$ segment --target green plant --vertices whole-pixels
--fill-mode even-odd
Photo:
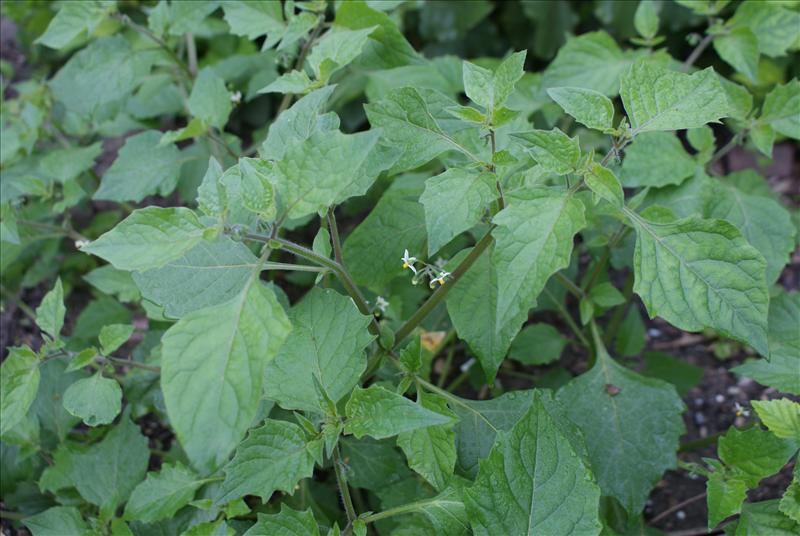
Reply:
[[[735,370],[788,394],[798,395],[800,300],[775,284],[797,243],[796,211],[787,209],[755,170],[721,175],[716,164],[737,145],[748,143],[770,158],[775,140],[800,138],[800,81],[792,79],[800,12],[777,4],[719,1],[640,2],[632,15],[634,47],[623,50],[604,29],[569,38],[541,73],[526,72],[526,51],[470,62],[449,55],[428,59],[410,44],[397,22],[419,15],[422,34],[448,18],[462,35],[486,17],[492,6],[313,0],[308,2],[161,2],[147,7],[103,2],[64,2],[51,21],[49,6],[26,16],[6,7],[23,27],[49,21],[36,44],[74,52],[49,80],[10,84],[16,96],[3,102],[3,290],[57,281],[35,311],[21,303],[44,336],[41,348],[12,347],[2,366],[3,469],[11,474],[3,499],[35,536],[60,533],[139,534],[622,534],[646,530],[642,513],[653,486],[675,467],[684,429],[679,365],[663,365],[667,374],[642,375],[610,354],[637,355],[644,345],[637,295],[648,313],[688,332],[706,331],[759,356]],[[744,504],[745,492],[798,457],[800,404],[784,399],[752,403],[759,419],[719,438],[719,459],[682,467],[708,478],[709,529],[738,512],[742,517],[725,527],[739,534],[796,531],[800,522],[797,475],[781,500]],[[682,64],[660,46],[660,8],[705,16],[708,28]],[[517,363],[541,366],[556,363],[567,344],[577,349],[581,372],[527,389],[507,389],[499,378]],[[98,291],[65,337],[65,298],[82,280]],[[95,173],[103,139],[130,132],[109,169]],[[696,63],[710,45],[742,85]],[[478,360],[448,385],[459,349]],[[482,395],[476,401],[452,394],[468,378]],[[171,439],[144,436],[134,420],[153,423]],[[551,311],[556,323],[528,322],[531,311]],[[133,314],[148,326],[134,331]],[[731,141],[717,148],[719,131]]]

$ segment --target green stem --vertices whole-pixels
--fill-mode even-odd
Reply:
[[[15,512],[4,510],[0,510],[0,518],[15,521],[20,521],[28,517],[23,514]]]
[[[148,371],[158,373],[162,372],[160,366],[149,365],[126,359],[110,356],[104,356],[102,359],[118,365],[129,366],[133,368],[137,368]]]
[[[729,142],[715,153],[706,165],[706,169],[710,170],[711,167],[741,143],[747,133],[747,129],[743,129],[735,134]]]
[[[556,307],[559,313],[565,322],[578,339],[579,342],[585,347],[590,350],[593,348],[583,332],[575,322],[567,310],[553,294],[546,288],[544,288],[543,293],[547,294]]]
[[[190,74],[193,78],[197,75],[197,53],[195,40],[193,34],[189,32],[185,34],[187,55],[188,59],[188,70]]]
[[[703,448],[714,444],[722,434],[722,432],[717,432],[706,437],[686,442],[680,445],[678,452],[689,452]]]
[[[579,299],[582,299],[585,295],[582,289],[578,286],[570,279],[560,272],[556,272],[554,275],[557,281],[563,286],[574,296]]]
[[[27,316],[33,321],[36,322],[36,315],[35,311],[21,300],[13,293],[7,289],[2,285],[0,285],[0,292],[9,300],[13,303]]]
[[[348,525],[352,525],[353,522],[357,517],[353,504],[346,478],[343,468],[338,444],[333,451],[333,464],[337,482],[345,509],[348,521]]]
[[[444,363],[440,374],[437,381],[437,386],[441,388],[443,387],[449,373],[455,353],[456,347],[454,344],[449,350]]]
[[[22,219],[19,219],[15,222],[20,225],[61,234],[62,236],[66,236],[76,241],[80,240],[89,241],[86,237],[77,232],[71,228],[66,228],[54,225]]]
[[[330,207],[327,213],[327,220],[333,248],[335,261],[344,267],[340,238],[334,212],[334,208]]]
[[[427,316],[445,297],[450,290],[488,247],[491,243],[493,239],[491,233],[494,228],[493,226],[474,247],[470,252],[453,271],[450,278],[446,280],[445,284],[438,288],[428,299],[395,333],[395,343],[393,349],[398,347],[401,343]]]
[[[705,49],[710,45],[715,36],[714,34],[707,34],[698,44],[683,64],[681,70],[681,71],[685,72],[689,70],[700,56]]]
[[[293,70],[298,70],[302,69],[304,63],[308,53],[312,45],[319,35],[324,25],[325,18],[322,14],[318,20],[316,26],[309,37],[304,44],[298,57]],[[276,118],[290,106],[295,95],[292,93],[285,93],[275,115]]]
[[[623,294],[625,298],[625,302],[616,308],[607,326],[604,337],[605,344],[610,345],[614,339],[619,328],[632,302],[633,294],[633,285],[634,279],[633,274],[629,274],[626,279]]]

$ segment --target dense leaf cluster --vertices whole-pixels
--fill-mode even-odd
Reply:
[[[667,470],[681,468],[706,478],[709,529],[739,513],[725,528],[729,534],[796,534],[800,527],[800,465],[782,499],[748,503],[746,492],[798,457],[800,405],[788,397],[753,402],[748,424],[719,437],[718,458],[692,465],[678,461],[686,391],[697,382],[694,368],[664,354],[646,354],[644,371],[621,359],[640,355],[645,345],[643,311],[687,332],[704,332],[752,356],[733,371],[788,395],[800,395],[800,294],[784,291],[777,280],[798,243],[798,216],[755,170],[723,174],[720,159],[743,143],[770,159],[775,142],[800,139],[800,82],[796,77],[800,16],[796,2],[705,0],[595,2],[593,13],[577,14],[567,2],[261,1],[83,2],[4,4],[4,13],[15,20],[38,68],[25,80],[4,68],[0,203],[4,297],[13,302],[18,289],[49,288],[36,309],[17,304],[37,326],[43,343],[8,348],[2,367],[2,501],[5,514],[38,536],[65,534],[173,535],[639,534],[649,530],[642,514],[651,491]],[[78,316],[67,314],[77,298],[90,287],[91,299]],[[535,28],[533,40],[513,30],[515,16]],[[558,365],[567,346],[577,359],[570,368]],[[689,46],[682,37],[691,27],[704,29]],[[468,380],[474,399],[452,394]],[[512,387],[514,374],[525,378],[525,389]]]

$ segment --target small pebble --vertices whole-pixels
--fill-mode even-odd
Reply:
[[[682,510],[680,510],[676,512],[676,515],[677,519],[682,521],[686,519],[686,513]]]
[[[727,393],[730,395],[736,395],[740,393],[741,391],[740,387],[735,386],[731,386],[727,388]]]
[[[717,394],[715,397],[715,400],[717,404],[722,404],[725,400],[725,396],[721,394]]]
[[[657,337],[661,336],[662,332],[659,329],[655,328],[650,328],[647,333],[651,337]]]
[[[477,360],[474,358],[470,358],[460,366],[460,368],[461,372],[465,372],[469,370],[474,364]]]
[[[707,437],[708,435],[708,430],[706,426],[701,426],[698,431],[700,437],[703,438]]]
[[[699,426],[703,425],[706,421],[704,414],[699,412],[695,412],[694,414],[694,418],[695,424]]]
[[[695,398],[694,401],[695,406],[700,407],[702,407],[704,404],[704,399],[699,397],[697,398]]]

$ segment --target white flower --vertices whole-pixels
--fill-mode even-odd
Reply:
[[[76,248],[77,249],[81,249],[86,246],[89,245],[90,241],[88,240],[76,240],[74,244]]]
[[[378,309],[383,313],[385,312],[387,307],[389,306],[389,302],[386,300],[381,296],[377,296],[376,301],[376,308]]]
[[[410,256],[408,250],[405,248],[403,256],[401,259],[403,262],[403,269],[410,268],[414,274],[418,274],[414,264],[417,260],[416,257]]]
[[[441,271],[439,275],[431,280],[431,287],[433,287],[435,283],[439,282],[440,286],[445,284],[445,279],[451,275],[450,272],[445,271]]]
[[[735,413],[737,417],[748,417],[750,413],[750,411],[739,404],[739,402],[735,402]]]
[[[231,102],[237,105],[241,103],[242,95],[241,91],[238,91],[238,90],[231,94],[230,98]]]

